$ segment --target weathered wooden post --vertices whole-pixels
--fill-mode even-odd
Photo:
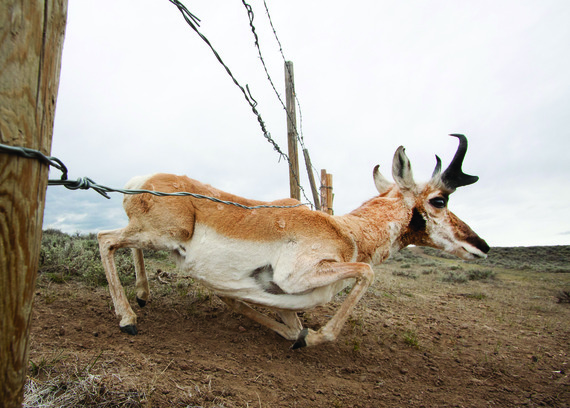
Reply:
[[[327,173],[325,169],[321,169],[321,185],[320,189],[321,195],[321,211],[326,212],[332,216],[334,214],[333,209],[333,191],[332,193],[333,185],[333,178],[332,174]]]
[[[48,167],[37,160],[0,153],[0,407],[20,407],[23,399],[23,388],[26,378],[28,354],[28,345],[33,297],[39,256]],[[7,145],[28,147],[39,150],[46,154],[50,153],[67,11],[67,0],[0,0],[0,142]]]
[[[290,197],[300,200],[300,183],[297,138],[296,116],[295,101],[294,78],[293,63],[290,61],[285,61],[285,68],[286,107],[287,121],[288,147],[288,152],[290,164],[289,169],[290,191]]]
[[[316,187],[311,161],[308,150],[303,148],[303,151],[307,172],[312,193],[315,207],[316,210],[321,210],[321,206],[319,198],[319,194]]]

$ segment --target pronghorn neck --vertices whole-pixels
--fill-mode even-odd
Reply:
[[[356,244],[358,252],[358,261],[377,264],[388,258],[392,254],[403,248],[400,235],[406,230],[411,218],[411,213],[402,202],[401,198],[378,196],[362,204],[359,208],[344,216],[338,217],[340,222],[348,229]]]

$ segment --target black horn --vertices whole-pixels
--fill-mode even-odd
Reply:
[[[461,168],[467,149],[468,144],[467,139],[463,134],[449,134],[459,139],[459,145],[457,150],[453,159],[445,171],[441,175],[441,180],[446,187],[453,189],[463,186],[469,185],[474,183],[478,180],[477,176],[468,175],[464,173]]]
[[[440,160],[439,156],[435,155],[436,159],[436,165],[434,170],[432,174],[432,178],[434,178],[440,174],[441,172],[441,158]]]

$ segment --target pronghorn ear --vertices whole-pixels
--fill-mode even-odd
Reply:
[[[379,165],[374,166],[373,175],[375,185],[379,193],[382,194],[386,192],[392,185],[392,183],[388,180],[380,173],[379,169]]]
[[[399,187],[403,190],[409,190],[413,189],[416,185],[414,180],[410,162],[408,158],[405,153],[405,148],[401,145],[396,151],[394,156],[392,168],[392,173],[394,180]]]

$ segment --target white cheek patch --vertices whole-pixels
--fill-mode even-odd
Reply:
[[[447,252],[453,253],[458,245],[454,232],[450,225],[443,223],[438,220],[430,219],[427,230],[429,236],[436,246],[443,250]]]
[[[430,225],[428,227],[429,231],[428,232],[429,236],[436,247],[464,259],[487,258],[486,254],[465,240],[458,240],[452,227],[446,223],[441,222],[431,219]]]

